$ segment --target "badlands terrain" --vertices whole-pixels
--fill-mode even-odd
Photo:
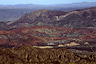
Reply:
[[[27,13],[23,15],[19,18],[13,21],[5,22],[0,22],[0,63],[3,64],[7,63],[12,64],[16,63],[20,64],[36,64],[34,63],[41,64],[51,64],[49,63],[58,64],[70,63],[77,64],[87,64],[87,63],[91,64],[95,64],[96,62],[96,7],[92,7],[90,8],[89,8],[78,10],[63,12],[65,11],[53,11],[45,9],[39,10],[33,12]]]

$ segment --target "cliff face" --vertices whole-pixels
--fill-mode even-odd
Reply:
[[[15,48],[9,49],[10,48],[6,49],[0,49],[0,62],[3,63],[13,63],[11,64],[16,63],[25,63],[23,64],[27,63],[25,64],[30,63],[92,63],[90,62],[94,63],[96,60],[96,56],[94,55],[87,55],[89,56],[85,55],[87,56],[82,55],[78,55],[68,52],[65,48],[55,49],[44,49],[34,48],[31,46],[24,46],[17,49],[13,49]]]
[[[44,10],[46,9],[42,10],[39,10],[34,12],[28,13],[22,16],[22,17],[15,21],[10,24],[9,25],[13,27],[26,26],[41,25],[47,25],[51,26],[64,27],[76,28],[81,27],[94,27],[95,29],[96,25],[95,27],[96,21],[96,7],[92,7],[94,8],[90,8],[81,10],[72,11],[70,12],[56,11]]]

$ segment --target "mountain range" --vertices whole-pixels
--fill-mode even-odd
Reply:
[[[54,26],[58,27],[62,27],[77,28],[96,28],[96,7],[90,7],[92,8],[88,8],[79,10],[71,11],[72,12],[57,11],[46,10],[46,9],[36,11],[28,13],[22,16],[18,19],[15,21],[7,23],[9,24],[9,26],[16,28],[16,27],[25,26],[31,26],[40,25],[38,26],[45,25]]]
[[[69,8],[75,8],[73,7],[78,8],[78,7],[81,8],[92,7],[96,6],[96,2],[79,2],[81,3],[77,3],[63,4],[57,4],[47,5],[33,4],[24,4],[10,5],[0,5],[1,8],[26,8],[35,9],[33,8],[38,9],[52,9],[50,10],[54,9],[52,10],[56,9],[60,9],[63,8],[61,9],[66,8],[64,9]]]
[[[8,21],[12,21],[17,19],[24,14],[37,10],[44,9],[52,10],[61,11],[73,11],[74,10],[87,8],[96,6],[96,2],[82,2],[80,3],[65,4],[59,4],[47,5],[43,5],[29,4],[25,4],[11,5],[0,5],[0,21],[6,21],[4,22]]]

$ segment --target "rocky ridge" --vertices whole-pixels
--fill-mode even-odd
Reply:
[[[47,25],[52,26],[63,27],[78,28],[82,28],[87,27],[88,28],[92,27],[95,28],[96,26],[95,27],[96,22],[95,24],[96,18],[95,20],[96,16],[96,7],[91,7],[93,8],[89,8],[80,10],[71,11],[71,12],[55,11],[45,10],[46,9],[42,10],[39,10],[34,12],[28,13],[22,16],[21,15],[21,19],[20,17],[19,19],[15,21],[10,24],[9,25],[13,27],[26,26],[42,25]]]

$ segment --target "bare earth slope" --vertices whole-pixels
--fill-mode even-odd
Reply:
[[[0,30],[9,30],[10,28],[6,23],[2,22],[0,22]]]

